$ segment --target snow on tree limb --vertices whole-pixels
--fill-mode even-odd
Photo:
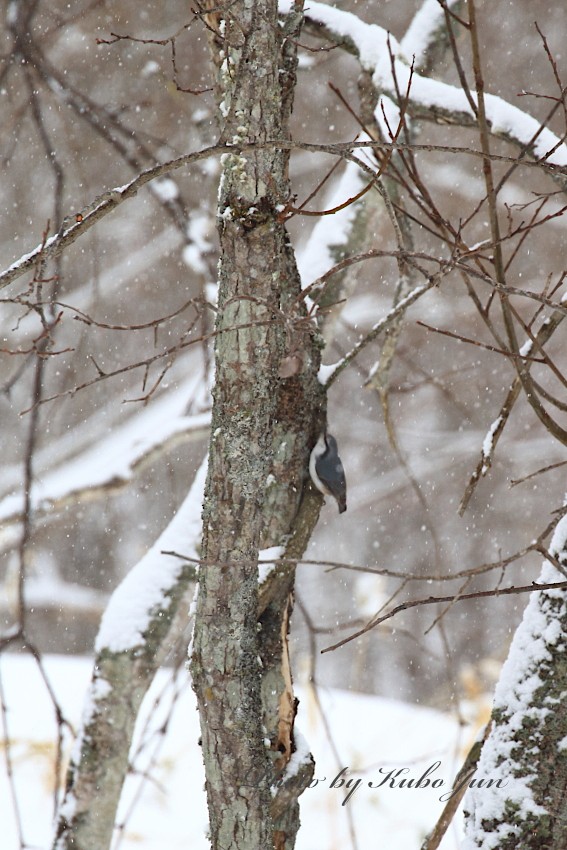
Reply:
[[[73,216],[68,216],[59,232],[43,240],[34,248],[22,255],[0,273],[0,289],[6,287],[23,275],[32,272],[39,262],[54,259],[99,221],[125,201],[135,196],[140,189],[151,181],[179,168],[216,155],[249,151],[259,147],[329,153],[351,162],[360,162],[353,152],[356,148],[371,147],[388,150],[393,146],[385,143],[367,142],[321,144],[282,140],[267,140],[259,144],[218,145],[188,154],[146,170],[124,186],[110,189]],[[485,95],[487,114],[492,133],[520,146],[528,148],[528,153],[537,157],[536,165],[544,165],[564,187],[567,183],[564,172],[567,168],[567,146],[547,128],[542,128],[535,119],[497,97]],[[452,86],[414,74],[408,105],[408,112],[426,120],[437,120],[450,124],[474,126],[475,120],[462,92]],[[480,152],[465,147],[441,145],[411,145],[413,151],[425,150],[467,154],[476,157],[482,156]],[[403,79],[407,82],[409,68],[398,61],[394,67],[405,69]],[[492,155],[495,161],[516,162],[514,158]],[[397,143],[394,147],[402,151],[410,149],[407,145]],[[396,91],[390,78],[390,94],[395,99]],[[370,167],[360,163],[362,169],[373,175]],[[415,83],[421,91],[421,99],[416,96]],[[373,81],[380,84],[380,76],[374,73]]]
[[[169,608],[168,597],[181,572],[184,561],[165,556],[163,550],[180,551],[193,558],[198,557],[201,535],[201,513],[207,465],[206,459],[201,464],[188,494],[172,520],[151,548],[128,574],[113,594],[103,617],[94,648],[98,654],[106,650],[114,653],[127,651],[137,646],[146,646],[146,634],[151,622],[162,607]]]
[[[68,504],[100,497],[127,485],[132,479],[149,461],[178,443],[205,434],[210,424],[210,412],[188,415],[184,413],[195,379],[185,384],[175,392],[159,398],[150,406],[140,411],[109,436],[70,460],[56,466],[34,483],[31,493],[31,509],[36,517],[58,512]],[[0,502],[0,550],[11,544],[15,525],[22,520],[24,502],[21,492],[4,497]]]
[[[553,842],[552,835],[560,835],[565,815],[565,765],[567,761],[567,716],[560,706],[564,698],[567,675],[564,660],[566,647],[567,603],[566,591],[556,589],[532,593],[522,621],[515,634],[495,694],[492,729],[479,760],[478,773],[480,777],[501,778],[503,782],[493,784],[488,791],[481,786],[469,790],[465,803],[467,814],[467,838],[464,848],[471,850],[482,847],[502,850],[518,846],[529,848],[563,846]],[[549,549],[550,556],[563,565],[567,558],[567,516],[557,524]],[[547,559],[543,564],[539,583],[558,581],[558,569]],[[526,749],[532,754],[526,759]]]
[[[349,364],[353,360],[363,351],[365,347],[389,327],[393,320],[437,284],[437,278],[432,278],[427,283],[417,286],[392,308],[383,318],[376,322],[367,334],[352,348],[350,352],[333,366],[331,373],[325,368],[320,374],[320,379],[328,388],[333,383]]]
[[[227,150],[227,145],[219,145],[184,155],[174,160],[146,169],[124,185],[113,188],[96,197],[92,203],[65,218],[59,231],[41,242],[33,249],[20,257],[0,274],[0,289],[8,285],[23,274],[32,271],[40,259],[45,260],[57,257],[83,234],[115,208],[130,198],[134,197],[143,186],[177,169]]]
[[[329,219],[323,217],[317,221],[306,244],[298,254],[298,266],[304,287],[323,275],[335,264],[337,251],[346,250],[351,236],[350,231],[360,205],[356,203],[341,210]],[[357,193],[362,185],[363,173],[355,163],[349,162],[340,178],[325,201],[325,207],[338,206],[341,202]]]
[[[152,547],[133,569],[113,594],[103,618],[97,640],[94,671],[81,726],[72,754],[65,797],[59,811],[57,827],[53,845],[54,850],[76,847],[109,847],[121,789],[128,767],[129,752],[137,714],[143,698],[162,660],[166,638],[195,573],[194,565],[162,554],[162,550],[174,548],[197,556],[202,530],[201,511],[207,466],[206,459],[198,471],[188,495],[173,519]]]
[[[385,29],[375,24],[367,24],[351,13],[313,1],[305,12],[306,20],[314,24],[324,36],[354,52],[365,69],[372,74],[373,86],[396,101],[398,90],[405,91],[410,73],[402,47]],[[536,119],[497,96],[485,95],[486,114],[491,133],[527,149],[529,154],[535,158],[560,167],[567,166],[567,145],[547,128],[542,128]],[[463,90],[437,80],[427,78],[414,72],[408,103],[408,112],[425,119],[466,126],[476,126],[476,118]],[[290,7],[290,0],[280,0],[280,14],[286,14]],[[396,80],[392,74],[393,64]]]
[[[412,57],[415,57],[417,70],[422,70],[423,60],[427,58],[427,54],[438,39],[440,34],[445,28],[445,14],[442,4],[436,0],[423,0],[422,4],[413,17],[410,25],[400,43],[401,53],[411,65]],[[446,6],[450,10],[460,4],[461,0],[447,0]]]

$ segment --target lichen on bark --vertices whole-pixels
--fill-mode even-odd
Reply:
[[[273,145],[261,147],[263,141],[289,138],[288,124],[295,78],[295,40],[301,15],[300,7],[281,28],[277,19],[277,4],[271,0],[216,4],[209,19],[212,49],[217,69],[217,91],[222,140],[235,145],[241,142],[261,143],[245,155],[233,153],[223,157],[218,209],[220,251],[215,380],[208,477],[205,495],[202,557],[191,669],[199,707],[212,848],[292,847],[298,826],[297,797],[303,788],[298,783],[287,801],[286,812],[272,805],[271,785],[280,778],[291,753],[282,742],[281,708],[292,705],[286,668],[286,646],[294,568],[288,569],[265,609],[261,628],[258,621],[258,551],[266,546],[283,545],[292,528],[304,488],[309,452],[324,414],[324,394],[316,379],[321,355],[315,327],[307,320],[295,258],[279,211],[289,196],[288,152]],[[282,378],[281,362],[292,354],[297,357],[298,370]],[[292,734],[292,717],[288,717],[287,735]]]

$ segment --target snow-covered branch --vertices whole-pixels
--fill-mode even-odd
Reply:
[[[192,389],[185,383],[175,391],[157,399],[150,405],[139,412],[109,436],[75,457],[57,466],[35,481],[31,490],[30,507],[35,517],[55,514],[69,504],[102,497],[125,486],[150,462],[179,443],[202,437],[207,432],[210,422],[210,411],[189,415],[184,414]],[[20,492],[6,497],[0,501],[0,551],[11,545],[23,517],[24,499]]]
[[[330,386],[347,367],[367,346],[371,342],[387,329],[398,316],[402,314],[414,303],[438,283],[437,275],[427,282],[414,288],[411,292],[396,304],[383,318],[378,321],[364,337],[348,354],[332,367],[323,367],[318,379],[326,386]]]
[[[115,820],[115,814],[128,764],[129,751],[139,706],[162,660],[166,640],[181,603],[186,600],[188,587],[195,576],[195,565],[162,554],[163,550],[183,551],[193,557],[198,557],[201,535],[201,512],[207,464],[203,461],[188,495],[173,519],[152,547],[128,575],[114,593],[104,614],[96,643],[96,656],[92,680],[81,727],[71,758],[70,775],[64,801],[60,809],[54,847],[59,850],[78,846],[108,847]]]
[[[320,35],[344,47],[357,56],[363,68],[372,75],[373,84],[377,92],[397,101],[399,91],[405,91],[410,77],[410,67],[406,51],[412,40],[407,40],[405,49],[382,27],[361,21],[356,15],[321,3],[311,2],[305,13],[306,19]],[[547,128],[541,126],[536,119],[499,97],[487,94],[485,98],[486,116],[491,133],[518,146],[532,157],[552,165],[563,167],[567,166],[567,145]],[[407,108],[410,115],[424,119],[465,126],[477,126],[476,117],[464,91],[458,87],[414,73],[410,88]],[[287,14],[291,5],[291,0],[280,0],[280,14]],[[562,184],[567,184],[562,176]]]
[[[423,0],[422,4],[413,17],[410,25],[400,43],[401,53],[410,64],[415,56],[415,66],[418,71],[427,71],[433,63],[435,56],[439,51],[439,41],[445,41],[447,36],[445,14],[442,4],[437,0]],[[445,6],[450,12],[462,5],[462,0],[447,0]]]
[[[141,188],[152,181],[183,167],[227,151],[227,145],[217,145],[182,156],[178,158],[142,171],[139,175],[124,185],[112,188],[98,196],[87,206],[70,214],[65,218],[59,231],[41,242],[33,249],[19,258],[0,274],[0,289],[8,285],[22,275],[35,269],[38,262],[56,258],[67,248],[99,221],[127,200],[135,196]],[[161,191],[157,188],[156,195]]]
[[[567,607],[565,590],[541,590],[532,594],[522,622],[515,635],[495,693],[492,730],[480,756],[478,771],[480,778],[502,779],[493,785],[489,794],[480,784],[469,792],[464,804],[468,812],[466,850],[487,847],[487,833],[490,834],[490,847],[501,850],[519,846],[530,850],[544,846],[561,847],[565,816],[565,770],[567,731],[567,715],[561,708],[565,693],[565,658],[567,626]],[[549,549],[551,557],[563,565],[567,559],[567,516],[557,526]],[[551,561],[544,561],[539,584],[556,582],[562,576]]]

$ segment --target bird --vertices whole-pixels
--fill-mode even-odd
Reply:
[[[337,440],[330,434],[323,430],[311,452],[309,466],[310,475],[314,485],[322,494],[332,496],[337,502],[339,513],[343,513],[347,509],[346,500],[346,479],[344,469],[338,453]]]

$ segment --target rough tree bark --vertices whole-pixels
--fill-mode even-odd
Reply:
[[[469,850],[485,847],[503,850],[520,847],[524,850],[560,850],[567,846],[567,714],[563,707],[567,685],[566,641],[567,627],[567,604],[563,590],[548,590],[532,593],[522,621],[516,632],[496,690],[491,729],[480,756],[476,778],[478,786],[471,788],[465,801],[467,838],[464,847]],[[567,560],[567,521],[564,517],[557,527],[550,548],[550,555],[563,570]],[[560,581],[562,576],[553,563],[545,561],[539,582]]]
[[[279,795],[283,805],[273,805],[270,786],[282,777],[293,750],[293,706],[286,660],[286,639],[293,571],[287,569],[259,624],[258,553],[262,547],[284,544],[300,504],[310,448],[324,413],[324,396],[316,380],[320,354],[313,328],[306,320],[294,256],[279,211],[288,197],[288,152],[271,147],[246,154],[224,155],[218,210],[218,228],[221,250],[216,351],[216,375],[208,477],[205,494],[202,557],[191,669],[200,715],[212,848],[292,847],[298,826],[297,797],[309,779],[308,767],[290,794]],[[288,121],[292,103],[296,61],[294,40],[302,23],[299,4],[281,28],[274,0],[254,0],[244,3],[220,3],[208,15],[222,126],[221,140],[233,143],[289,138]]]
[[[168,638],[178,619],[185,616],[195,575],[194,564],[175,562],[163,552],[179,545],[188,557],[196,558],[201,525],[199,508],[202,502],[205,468],[204,464],[196,477],[183,505],[153,546],[130,572],[112,596],[103,617],[95,648],[96,652],[92,678],[79,731],[70,759],[64,798],[58,812],[52,850],[101,850],[110,846],[121,792],[128,771],[130,749],[137,717],[143,699],[170,646]],[[140,587],[144,587],[151,592],[139,594]],[[121,623],[129,624],[123,631]]]

